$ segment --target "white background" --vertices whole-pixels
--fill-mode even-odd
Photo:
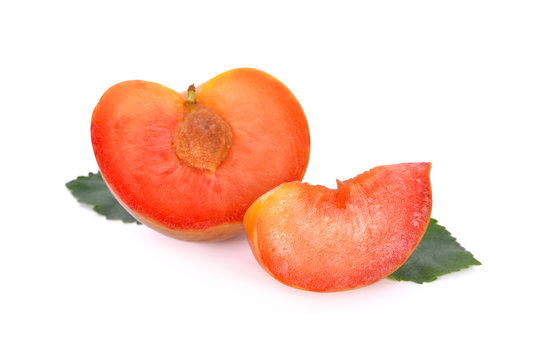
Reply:
[[[7,1],[0,4],[0,153],[2,158],[0,253],[0,358],[5,359],[360,359],[454,359],[487,358],[537,359],[538,312],[537,307],[538,202],[537,125],[539,118],[539,4],[535,1],[331,1],[191,2]],[[183,92],[190,83],[201,83],[224,71],[241,66],[257,67],[277,77],[295,93],[309,120],[312,144],[311,158],[305,181],[334,187],[335,178],[346,179],[377,165],[411,161],[432,161],[433,216],[484,264],[423,285],[383,280],[366,288],[339,293],[319,294],[288,288],[267,275],[254,260],[244,236],[223,243],[197,244],[169,239],[144,227],[108,221],[77,203],[63,185],[72,178],[97,170],[91,147],[89,128],[92,109],[108,87],[123,80],[144,78]]]

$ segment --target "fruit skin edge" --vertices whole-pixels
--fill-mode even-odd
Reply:
[[[276,277],[275,275],[261,260],[260,252],[257,245],[257,227],[258,215],[262,210],[267,199],[274,193],[289,184],[300,183],[302,181],[295,181],[281,184],[260,197],[249,207],[244,217],[244,225],[250,247],[258,263],[265,271],[282,284],[296,289],[314,292],[325,293],[339,292],[357,289],[371,285],[389,276],[407,261],[419,245],[428,228],[430,221],[430,217],[432,209],[432,193],[430,181],[430,175],[431,163],[429,162],[428,176],[429,182],[429,191],[431,195],[431,207],[428,216],[428,220],[425,224],[421,233],[420,239],[414,247],[409,252],[405,258],[397,267],[387,274],[379,279],[371,283],[352,287],[333,290],[319,290],[302,287],[286,283],[282,280]]]
[[[132,210],[117,196],[104,177],[103,178],[104,182],[114,197],[126,211],[138,221],[147,226],[153,230],[170,237],[180,240],[195,242],[214,242],[229,239],[238,235],[244,231],[244,227],[242,222],[225,223],[204,229],[188,230],[183,230],[171,229],[157,223]]]

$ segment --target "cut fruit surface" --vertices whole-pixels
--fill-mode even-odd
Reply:
[[[432,206],[430,179],[430,163],[405,163],[377,167],[345,182],[337,181],[338,187],[334,189],[297,182],[283,184],[265,194],[252,204],[245,215],[244,222],[251,248],[258,261],[273,277],[287,285],[313,291],[339,291],[365,286],[388,276],[405,262],[419,243],[428,225]]]
[[[302,179],[309,159],[310,143],[308,126],[301,106],[293,95],[281,82],[260,70],[243,68],[226,72],[193,89],[192,93],[179,93],[159,84],[138,80],[119,83],[105,92],[93,112],[91,129],[94,152],[103,177],[113,194],[136,219],[163,233],[186,240],[217,240],[233,236],[243,229],[242,218],[249,205],[258,197],[270,189],[284,182]]]

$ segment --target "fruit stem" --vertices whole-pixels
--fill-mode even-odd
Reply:
[[[191,84],[188,89],[187,91],[188,101],[195,103],[196,88],[195,88],[194,84]]]

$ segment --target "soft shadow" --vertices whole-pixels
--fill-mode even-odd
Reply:
[[[294,299],[307,305],[317,307],[336,302],[344,306],[356,306],[374,301],[394,301],[394,296],[402,291],[406,292],[411,284],[407,282],[400,282],[388,279],[383,279],[375,283],[362,288],[336,292],[325,293],[308,291],[290,287],[276,280],[259,265],[252,253],[245,232],[229,239],[215,242],[189,242],[168,237],[147,228],[146,239],[166,248],[170,248],[171,252],[178,253],[178,257],[183,256],[187,253],[191,256],[208,263],[208,267],[218,269],[223,276],[232,276],[244,282],[246,287],[257,288],[275,299],[283,297],[283,301]],[[416,286],[423,286],[418,284],[412,284]]]

